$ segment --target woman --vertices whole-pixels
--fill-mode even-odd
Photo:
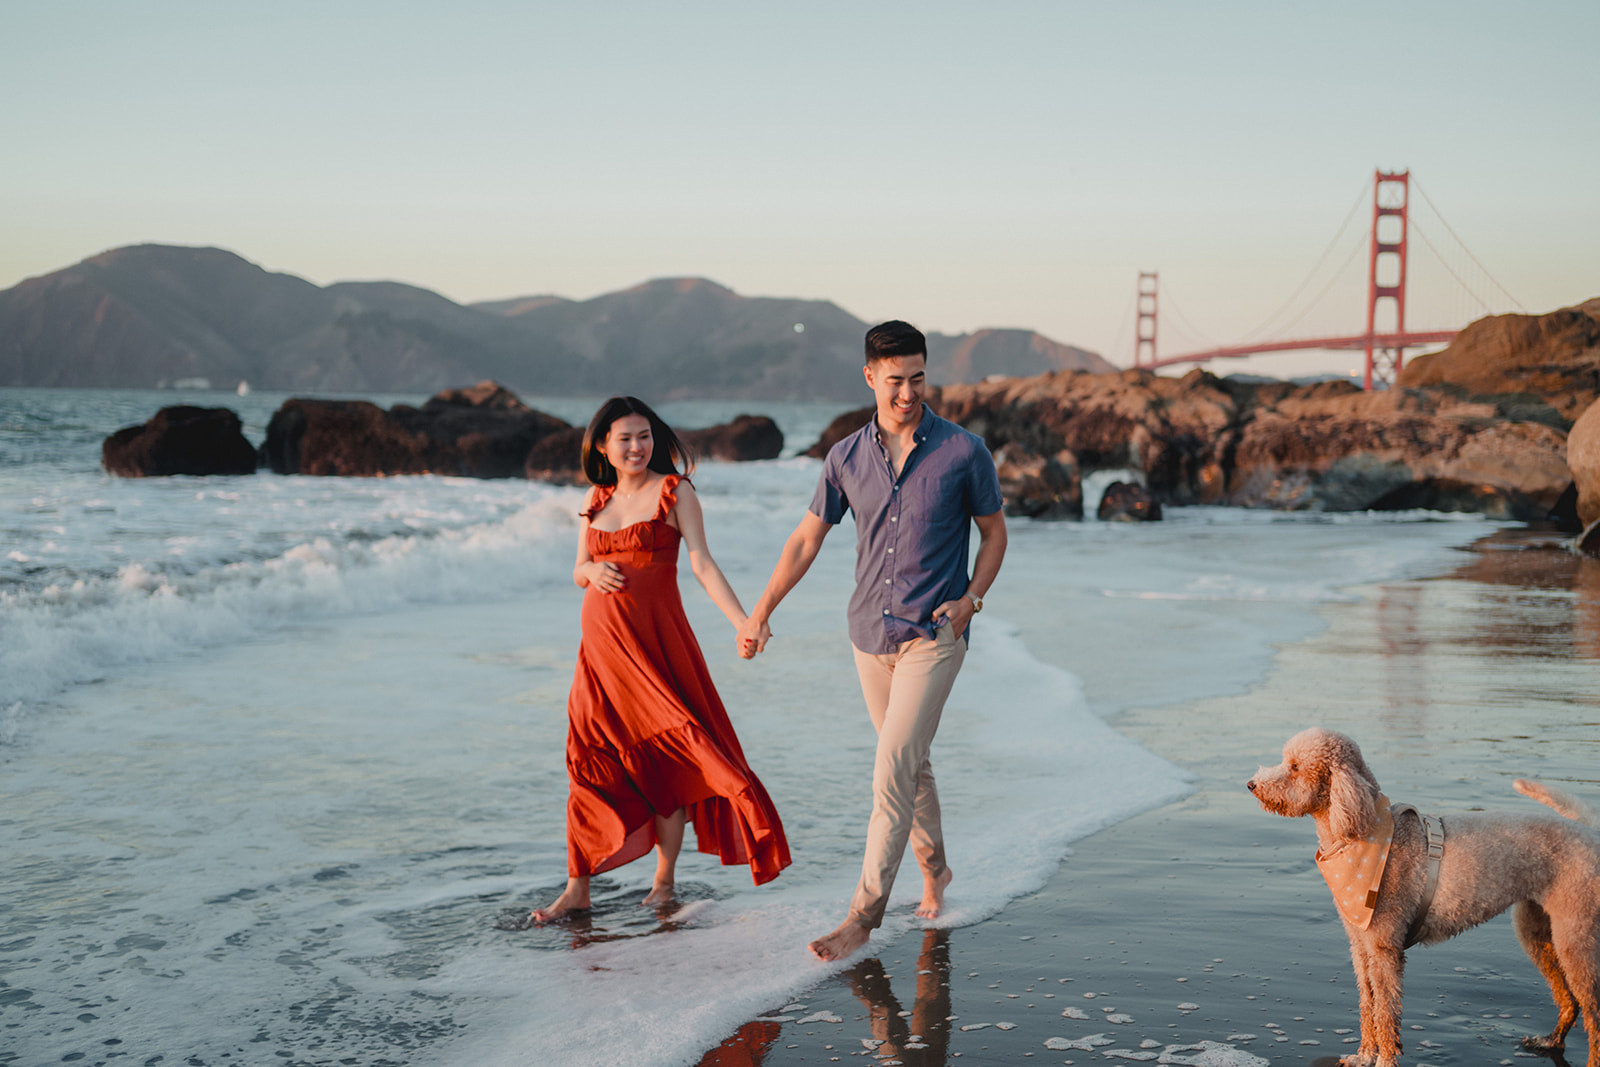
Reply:
[[[583,439],[582,466],[593,487],[585,498],[573,580],[586,590],[581,613],[581,641],[569,705],[568,886],[555,902],[531,913],[540,924],[590,906],[589,878],[657,850],[657,869],[645,906],[670,901],[686,820],[694,823],[699,851],[719,854],[724,864],[749,864],[756,885],[769,881],[791,862],[782,824],[763,786],[749,767],[685,616],[676,580],[679,542],[687,546],[694,575],[737,630],[748,616],[706,546],[702,508],[686,474],[693,470],[693,455],[671,430],[642,400],[615,396],[597,411]]]

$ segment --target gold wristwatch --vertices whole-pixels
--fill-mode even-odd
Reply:
[[[974,614],[980,613],[983,609],[984,602],[982,598],[974,594],[969,591],[964,595],[971,600],[974,606]]]

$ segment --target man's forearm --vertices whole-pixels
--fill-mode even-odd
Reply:
[[[777,606],[804,576],[820,550],[821,540],[807,538],[801,530],[797,530],[786,542],[765,590],[752,609],[749,617],[759,623],[766,623]]]

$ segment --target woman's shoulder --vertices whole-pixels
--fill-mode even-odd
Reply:
[[[596,514],[604,508],[615,490],[615,486],[595,485],[587,489],[582,506],[578,514],[583,519],[592,520]]]
[[[694,491],[692,485],[685,476],[675,473],[669,473],[662,478],[660,489],[658,516],[663,518],[670,514],[679,501],[680,497],[694,498]]]

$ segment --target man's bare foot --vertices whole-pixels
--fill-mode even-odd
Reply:
[[[948,866],[936,879],[925,879],[923,897],[915,913],[923,919],[936,919],[942,914],[944,893],[954,876]]]
[[[672,882],[654,884],[652,889],[641,902],[641,906],[653,906],[671,902],[674,898],[674,886]]]
[[[846,958],[867,943],[871,931],[854,920],[847,919],[833,932],[810,943],[808,947],[815,956],[826,963]]]
[[[560,919],[573,912],[587,910],[592,906],[587,886],[581,889],[569,886],[556,900],[546,907],[533,909],[530,916],[534,923],[540,925]]]

